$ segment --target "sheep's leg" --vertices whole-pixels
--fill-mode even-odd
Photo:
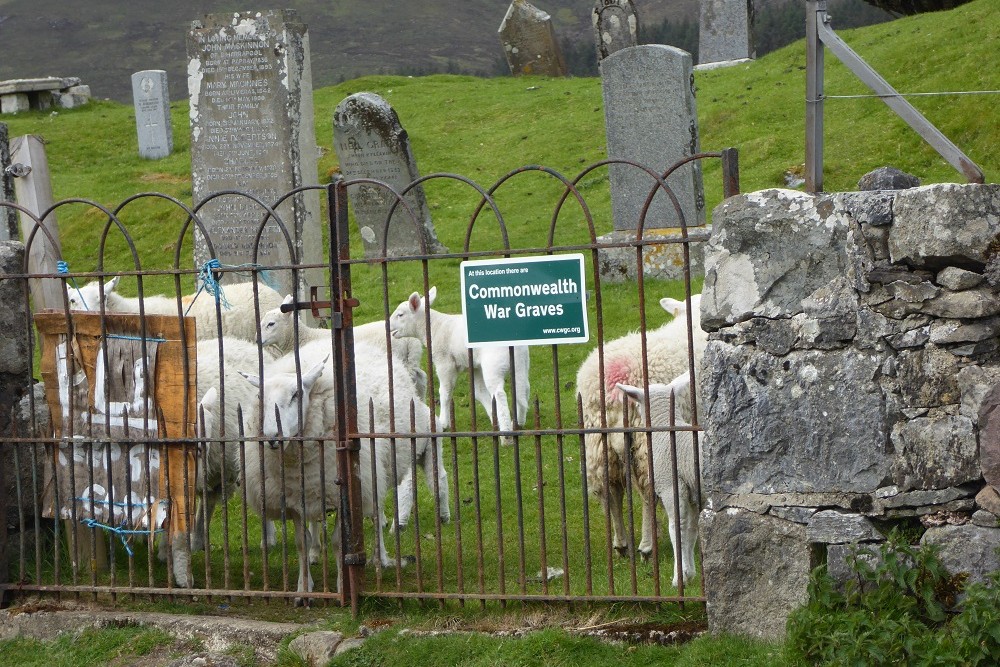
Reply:
[[[516,413],[514,416],[514,421],[518,427],[522,426],[527,420],[530,389],[529,372],[529,356],[526,348],[517,348],[514,352],[516,384],[512,389],[515,395]]]
[[[205,536],[210,528],[210,524],[217,504],[219,499],[219,494],[214,491],[207,491],[203,496],[198,498],[196,505],[195,518],[191,543],[191,548],[192,552],[200,551],[205,549]]]
[[[449,490],[448,477],[444,459],[443,445],[441,439],[434,438],[425,451],[423,458],[423,467],[425,475],[425,482],[429,491],[434,494],[435,477],[437,479],[438,495],[438,515],[443,522],[450,522]]]
[[[477,377],[481,376],[481,381],[485,386],[488,393],[484,398],[489,402],[495,399],[498,425],[499,429],[505,431],[512,431],[512,422],[506,393],[504,387],[505,373],[503,368],[494,367],[491,363],[488,368],[485,364],[482,368],[477,370]],[[504,436],[504,444],[513,444],[512,436]],[[492,415],[492,405],[488,410],[488,414]]]
[[[682,574],[685,584],[693,578],[696,572],[695,555],[695,546],[698,535],[697,525],[698,517],[698,508],[696,503],[688,499],[682,507],[681,518],[682,525],[681,538],[682,562],[683,570]]]
[[[615,549],[620,555],[625,556],[628,554],[631,537],[625,527],[623,516],[623,510],[624,488],[619,484],[612,482],[609,485],[609,491],[607,501],[611,519],[613,539],[613,545]]]
[[[452,364],[443,363],[437,367],[437,373],[439,382],[440,402],[440,411],[437,423],[437,428],[442,431],[450,428],[451,420],[451,405],[453,392],[457,379],[457,368]]]
[[[301,519],[295,519],[294,522],[298,554],[299,568],[299,575],[297,591],[301,593],[308,593],[313,591],[313,582],[310,570],[309,557],[310,543],[311,539],[307,522]],[[296,597],[294,601],[295,606],[308,606],[308,598],[302,597]]]
[[[643,559],[648,559],[653,551],[653,527],[655,520],[655,516],[654,507],[655,499],[648,497],[648,494],[640,491],[642,506],[642,537],[639,545],[638,550]]]
[[[317,564],[321,562],[322,558],[322,549],[323,521],[318,520],[311,523],[311,536],[309,555],[309,560],[310,564]]]
[[[396,496],[398,504],[398,519],[397,530],[405,529],[408,524],[413,508],[413,490],[415,471],[414,466],[409,466],[399,483],[396,489]]]
[[[265,545],[268,547],[272,547],[277,545],[277,536],[278,532],[275,523],[271,520],[264,519],[262,523],[262,536],[261,545],[262,549]]]

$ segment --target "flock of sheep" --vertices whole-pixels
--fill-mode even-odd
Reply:
[[[182,297],[182,307],[197,321],[197,394],[206,448],[197,468],[199,509],[189,544],[172,544],[175,583],[183,588],[192,585],[189,548],[199,550],[216,503],[239,483],[244,485],[248,507],[264,518],[264,540],[275,543],[274,521],[293,521],[299,565],[298,593],[313,591],[310,563],[321,557],[327,514],[340,508],[341,497],[335,444],[328,439],[337,417],[337,388],[328,330],[309,327],[292,311],[283,313],[280,306],[291,301],[263,284],[241,283],[227,286],[220,323],[213,298]],[[529,388],[528,348],[474,348],[471,369],[461,316],[434,311],[435,288],[425,298],[416,292],[397,307],[388,320],[354,327],[358,423],[360,432],[395,433],[399,439],[367,438],[360,452],[362,509],[377,528],[376,552],[384,567],[395,564],[386,551],[383,529],[389,523],[405,528],[413,510],[415,465],[422,465],[441,521],[450,520],[448,477],[440,439],[429,434],[452,427],[452,394],[459,372],[471,371],[477,398],[507,438],[527,417]],[[624,554],[631,546],[623,520],[625,487],[630,479],[642,499],[643,526],[639,552],[646,557],[653,551],[654,505],[658,498],[664,507],[675,557],[674,585],[693,576],[699,487],[691,431],[654,431],[651,443],[644,432],[647,409],[651,427],[689,425],[674,415],[674,396],[689,392],[689,347],[697,364],[707,340],[700,327],[700,294],[686,302],[665,298],[659,303],[674,318],[657,330],[626,335],[594,349],[578,370],[577,391],[582,396],[585,436],[587,485],[611,517],[614,547]],[[98,282],[66,289],[71,310],[99,311],[178,315],[178,301],[171,297],[126,298],[116,293],[117,277],[102,285]],[[428,378],[420,366],[424,347],[429,347],[438,382],[440,415],[433,415],[426,402]],[[397,501],[391,522],[384,517],[387,489],[395,487]],[[238,444],[244,438],[259,439],[263,446],[246,447],[241,465]],[[339,553],[339,520],[328,538],[332,553]],[[624,414],[635,429],[628,440],[621,430]],[[510,375],[515,411],[510,411],[505,385]],[[681,415],[691,400],[676,400]],[[224,387],[224,406],[218,387]]]

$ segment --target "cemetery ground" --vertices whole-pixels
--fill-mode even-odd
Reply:
[[[315,91],[317,141],[326,150],[320,161],[320,182],[326,182],[337,163],[330,148],[332,108],[348,94],[368,89],[392,103],[410,136],[420,171],[461,173],[487,187],[510,170],[529,164],[546,165],[572,178],[580,168],[605,158],[600,82],[594,79],[432,77],[369,77]],[[676,651],[676,664],[777,664],[781,647],[723,638],[701,638],[676,650],[651,647],[610,648],[556,629],[518,640],[486,635],[400,638],[402,626],[436,630],[521,628],[534,613],[548,619],[543,625],[571,628],[622,620],[627,623],[702,621],[703,611],[690,604],[683,610],[616,605],[606,608],[577,605],[570,611],[516,603],[481,611],[478,604],[409,603],[367,602],[358,621],[333,606],[296,611],[278,601],[247,606],[247,616],[323,624],[350,633],[360,623],[389,625],[389,632],[376,634],[355,661],[347,655],[340,664],[389,664],[403,659],[438,664],[595,664],[613,660],[627,664],[662,663],[665,651]],[[44,136],[56,199],[81,197],[112,206],[141,191],[161,191],[188,202],[191,196],[186,101],[172,104],[175,153],[156,162],[138,159],[131,106],[97,102],[78,110],[5,116],[12,137],[30,133]],[[799,43],[746,66],[696,74],[702,150],[739,147],[742,191],[785,186],[783,176],[803,161],[804,53]],[[921,16],[845,33],[844,37],[900,90],[998,90],[996,11],[989,0],[981,0],[946,14]],[[876,99],[831,101],[827,106],[825,183],[828,190],[853,190],[860,175],[886,163],[920,176],[924,183],[959,180],[951,168]],[[974,96],[916,99],[915,104],[994,179],[1000,165],[994,148],[1000,141],[997,107]],[[544,247],[561,184],[539,173],[520,176],[497,194],[513,247]],[[182,222],[176,209],[140,199],[120,215],[136,242],[144,269],[169,268]],[[541,396],[540,414],[553,415],[558,395],[565,424],[575,423],[574,371],[596,341],[559,349],[560,379],[551,377],[551,348],[532,349],[532,393]],[[64,257],[73,271],[95,271],[99,236],[107,218],[91,206],[73,205],[58,210]],[[468,218],[479,199],[471,191],[447,182],[425,185],[438,237],[455,252],[461,249]],[[606,338],[624,334],[638,306],[634,286],[603,285]],[[383,277],[377,268],[355,265],[356,321],[380,318]],[[233,614],[236,603],[216,599],[150,603],[119,596],[117,606],[186,613]],[[606,171],[597,170],[579,184],[601,233],[611,229]],[[430,284],[438,285],[440,310],[457,313],[458,260],[430,262]],[[573,440],[558,459],[545,458],[544,479],[553,479],[564,464],[577,485],[567,485],[567,501],[580,508],[579,445]],[[392,305],[421,285],[419,266],[392,264],[385,283]],[[404,532],[401,553],[412,553],[417,543],[436,530],[430,497],[421,486],[420,529]],[[645,309],[652,327],[665,321],[655,299],[683,294],[681,284],[647,282]],[[473,449],[467,440],[459,444],[459,475],[450,481],[462,500],[469,498]],[[583,241],[587,235],[576,212],[566,211],[557,224],[555,243]],[[827,88],[840,94],[863,93],[861,86],[834,61],[827,66]],[[539,570],[538,551],[521,555],[514,543],[507,550],[507,567],[516,581],[521,558],[529,579]],[[125,245],[112,233],[105,253],[105,270],[131,270]],[[496,224],[481,216],[472,243],[472,250],[501,247]],[[514,450],[483,441],[480,465],[491,470],[495,451],[504,470],[513,469]],[[604,563],[603,516],[592,502],[592,549],[598,569]],[[704,165],[708,211],[718,203],[722,191],[717,163]],[[424,554],[426,570],[405,570],[402,576],[434,590],[436,554]],[[135,649],[165,639],[137,631],[101,640]],[[522,476],[535,478],[534,438],[520,442]],[[537,529],[538,495],[523,497],[526,530]],[[623,560],[615,556],[611,563],[615,587],[630,588]],[[560,497],[545,493],[543,511],[558,522]],[[71,653],[78,647],[56,645],[66,664],[85,664],[87,659]],[[460,382],[456,414],[468,416],[467,386]],[[638,591],[651,591],[650,565],[640,565]],[[166,278],[146,281],[147,294],[173,289]],[[475,548],[466,552],[470,591],[475,589]],[[279,583],[288,575],[272,557],[268,577]],[[546,584],[561,591],[563,580],[518,582],[535,590]],[[220,551],[211,552],[213,577],[224,577]],[[495,516],[490,491],[483,494],[483,517]],[[241,522],[241,507],[235,499],[228,507],[232,521]],[[669,547],[662,547],[661,572],[670,572]],[[263,572],[257,559],[250,584],[259,586]],[[443,525],[442,540],[455,540],[454,525]],[[442,557],[453,565],[457,557],[450,541]],[[608,588],[607,575],[595,577],[594,586]],[[569,585],[577,592],[586,584],[575,576]],[[351,254],[361,257],[360,241],[354,238]],[[485,540],[495,539],[495,528],[485,525]],[[526,545],[538,544],[538,533],[524,537]],[[377,583],[377,572],[369,566],[367,581]],[[506,486],[502,497],[514,499],[513,486]],[[446,440],[446,461],[456,444]],[[253,546],[259,524],[249,526]],[[928,54],[915,64],[912,53]],[[382,573],[395,583],[395,571]]]

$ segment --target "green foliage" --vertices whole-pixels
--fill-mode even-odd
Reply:
[[[127,664],[126,659],[147,655],[155,649],[173,642],[172,636],[162,630],[137,627],[114,627],[116,628],[87,629],[77,634],[64,634],[51,642],[25,638],[0,642],[0,654],[4,665],[16,665],[20,667],[85,667],[112,664]]]
[[[839,590],[823,565],[813,572],[808,589],[809,602],[791,615],[788,625],[790,650],[796,659],[813,664],[862,665],[992,665],[1000,661],[1000,572],[992,574],[989,585],[975,584],[964,587],[965,575],[949,575],[938,557],[936,549],[929,546],[915,547],[904,542],[897,533],[877,549],[862,547],[853,554],[850,565],[856,577]]]

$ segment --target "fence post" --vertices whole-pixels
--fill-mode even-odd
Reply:
[[[824,57],[823,44],[819,37],[818,24],[820,12],[826,17],[826,0],[806,0],[806,66],[807,70],[805,131],[806,135],[805,162],[805,188],[809,193],[821,192],[823,188],[823,101],[824,77]]]
[[[43,143],[39,137],[32,135],[24,135],[13,140],[11,154],[12,171],[17,202],[38,217],[52,206],[53,198],[48,165]],[[26,247],[28,273],[57,273],[57,261],[62,258],[56,215],[51,213],[41,220],[42,229],[38,229],[29,247],[29,237],[37,222],[32,216],[22,212],[20,216],[22,237]],[[62,280],[53,279],[34,279],[30,281],[30,289],[35,311],[47,308],[62,308],[64,301],[64,289]]]
[[[353,307],[358,304],[352,296],[347,190],[342,177],[338,177],[328,190],[331,231],[331,258],[330,292],[332,311],[332,324],[335,328],[334,343],[334,372],[340,387],[337,392],[338,412],[336,440],[337,444],[338,476],[340,483],[341,505],[338,519],[344,528],[342,537],[343,565],[339,573],[343,582],[342,597],[349,596],[353,615],[357,616],[359,599],[363,584],[366,551],[364,544],[361,482],[360,457],[361,440],[356,435],[358,431],[353,334]]]

